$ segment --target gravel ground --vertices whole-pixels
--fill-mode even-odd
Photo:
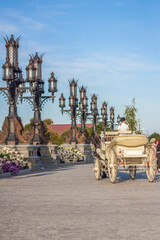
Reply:
[[[129,179],[129,173],[119,172],[116,184],[111,184],[108,178],[97,181],[94,176],[93,170],[93,164],[80,164],[78,165],[68,165],[49,171],[44,170],[36,173],[29,172],[25,174],[12,177],[12,176],[0,178],[0,240],[72,240],[91,240],[125,239],[133,240],[131,239],[160,240],[160,174],[157,174],[155,182],[149,183],[144,172],[138,172],[134,181]]]

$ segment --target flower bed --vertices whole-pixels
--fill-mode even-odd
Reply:
[[[66,148],[63,146],[59,146],[58,151],[59,156],[60,154],[60,163],[68,163],[72,162],[83,161],[84,159],[83,155],[80,153],[78,149],[72,148]]]
[[[8,148],[4,147],[4,148],[0,150],[0,174],[8,172],[11,172],[12,175],[16,175],[19,171],[20,170],[26,169],[28,168],[28,164],[24,161],[23,155],[22,155],[18,152],[14,150],[12,150]]]

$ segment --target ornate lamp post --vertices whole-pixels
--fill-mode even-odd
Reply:
[[[65,99],[62,93],[61,96],[59,100],[59,106],[61,109],[62,113],[65,112],[66,112],[70,113],[71,117],[71,131],[72,135],[71,138],[70,143],[76,144],[77,143],[76,134],[76,119],[77,115],[76,110],[78,106],[77,89],[77,82],[79,81],[75,81],[73,77],[72,81],[69,81],[70,89],[70,93],[69,102],[70,110],[64,110],[65,104]]]
[[[120,115],[118,113],[117,120],[118,126],[120,123]]]
[[[5,81],[7,86],[4,88],[0,88],[0,92],[1,92],[7,96],[8,100],[9,107],[8,122],[8,135],[5,141],[6,144],[13,144],[13,145],[18,143],[18,140],[15,133],[15,125],[14,120],[16,117],[19,122],[21,121],[17,113],[18,92],[18,89],[19,85],[23,82],[22,73],[22,72],[18,65],[18,52],[20,37],[19,37],[15,40],[13,35],[12,34],[10,39],[7,37],[3,37],[5,41],[6,51],[6,61],[4,65],[2,66],[3,70],[3,81]]]
[[[103,121],[103,125],[104,133],[105,133],[107,126],[109,123],[108,121],[107,123],[108,118],[107,109],[107,103],[105,102],[102,104],[101,113]],[[117,125],[116,123],[114,123],[115,114],[114,113],[114,109],[112,106],[110,109],[110,119],[111,131],[115,130],[114,129],[114,125]],[[120,116],[118,113],[117,120],[118,125],[119,125],[120,121]]]
[[[90,103],[91,107],[90,110],[91,110],[93,118],[93,126],[92,135],[95,135],[97,122],[98,111],[97,106],[97,97],[94,93],[91,99],[91,105]]]
[[[26,81],[29,82],[30,87],[23,87],[22,85],[19,91],[21,95],[21,103],[23,99],[25,99],[30,102],[33,106],[34,114],[34,118],[33,122],[34,128],[34,136],[32,140],[32,142],[43,142],[43,141],[40,136],[40,131],[41,117],[41,112],[43,105],[47,100],[52,99],[52,102],[54,102],[54,97],[55,99],[54,93],[57,92],[57,80],[54,76],[54,73],[52,72],[50,77],[48,81],[49,87],[49,92],[51,92],[52,96],[43,96],[44,92],[44,82],[42,79],[42,75],[41,71],[42,67],[42,60],[43,56],[42,54],[39,58],[38,53],[36,53],[35,56],[30,56],[29,64],[26,68],[27,77]],[[23,94],[26,90],[30,90],[31,96],[23,96]]]
[[[62,110],[66,107],[65,100],[66,100],[63,95],[63,93],[62,93],[60,98],[59,99],[59,106],[61,109],[62,115],[63,113],[64,110]],[[66,110],[65,109],[65,111],[66,111]]]
[[[107,126],[107,118],[108,120],[107,113],[107,103],[105,102],[103,102],[101,110],[102,120],[103,118],[103,124],[104,134],[105,134]]]
[[[115,130],[114,129],[114,108],[112,106],[110,109],[110,117],[111,127],[111,131]]]
[[[84,134],[86,130],[85,123],[86,123],[86,119],[88,108],[87,110],[88,104],[88,99],[86,95],[86,87],[85,89],[83,85],[79,90],[80,92],[80,96],[79,109],[81,116],[81,130],[82,134]]]

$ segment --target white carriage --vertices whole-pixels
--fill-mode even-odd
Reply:
[[[139,135],[133,134],[129,131],[121,131],[118,136],[118,132],[106,132],[104,137],[101,138],[101,147],[96,150],[98,156],[95,160],[95,164],[94,168],[96,179],[104,178],[108,173],[109,178],[112,183],[116,182],[117,176],[117,170],[124,171],[129,171],[131,179],[134,179],[136,175],[136,170],[139,169],[145,168],[145,169],[149,182],[153,182],[156,176],[157,168],[157,162],[155,152],[151,145],[148,142],[148,138],[144,135]]]

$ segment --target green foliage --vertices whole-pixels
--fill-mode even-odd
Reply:
[[[96,127],[97,129],[98,134],[102,134],[101,133],[103,130],[103,123],[101,122],[99,122]]]
[[[43,122],[45,125],[49,124],[47,125],[53,124],[53,120],[49,118],[47,118],[43,120]]]
[[[124,106],[126,107],[125,110],[124,115],[126,119],[126,123],[128,124],[129,128],[132,132],[135,131],[136,133],[137,129],[137,122],[136,118],[137,108],[135,106],[135,98],[134,99],[133,97],[132,104],[128,106]]]
[[[45,126],[47,131],[46,133],[46,135],[48,131],[47,124],[52,124],[53,123],[52,119],[48,118],[46,119],[44,119],[43,122]],[[30,122],[29,124],[25,124],[24,129],[24,131],[29,131],[30,129],[31,124],[32,124],[34,119],[32,118],[31,117]]]
[[[103,122],[99,122],[97,125],[97,128],[96,126],[98,134],[101,134],[101,131],[103,131]],[[92,133],[92,126],[91,128],[87,127],[86,128],[86,129],[90,138],[91,135]],[[106,131],[110,131],[110,129],[111,128],[107,127]]]
[[[53,123],[52,119],[48,118],[46,119],[44,119],[43,122],[46,129],[45,135],[47,135],[49,132],[49,128],[48,130],[47,124],[52,124]]]
[[[24,129],[24,131],[29,131],[30,129],[31,124],[29,123],[30,124],[25,124]]]
[[[61,137],[66,138],[68,136],[69,130],[67,130],[61,134]]]
[[[148,137],[149,141],[153,138],[157,139],[155,140],[160,140],[160,134],[156,132],[153,133]]]
[[[60,145],[64,143],[65,141],[65,137],[61,135],[60,137],[56,131],[52,131],[51,133],[50,131],[50,140],[53,144]]]
[[[65,143],[66,137],[68,137],[69,130],[66,131],[61,134],[61,135],[60,137],[56,131],[52,131],[48,133],[50,133],[50,141],[55,144],[57,145],[61,145],[61,144]]]
[[[90,137],[92,132],[92,128],[86,127],[87,133],[88,131],[88,136]]]
[[[140,128],[140,120],[138,118],[137,123],[138,129],[136,130],[136,134],[142,134],[142,130]]]
[[[31,124],[32,124],[34,119],[32,118],[31,117],[30,122],[29,124],[25,124],[24,129],[24,131],[29,131],[30,129]]]
[[[98,134],[100,134],[103,129],[103,123],[101,122],[99,122],[96,127],[97,129]],[[90,137],[92,133],[92,129],[94,129],[92,127],[88,128],[90,127],[86,127],[87,133],[88,131],[88,136]]]
[[[82,127],[77,127],[77,129],[80,133],[81,128]]]

